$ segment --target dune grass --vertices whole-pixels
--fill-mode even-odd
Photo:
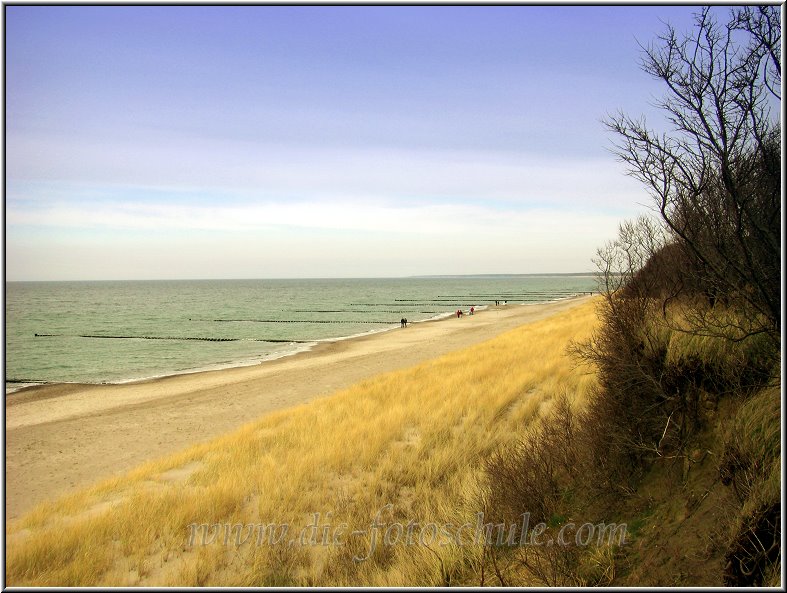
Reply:
[[[778,504],[781,499],[781,392],[778,386],[763,389],[745,402],[737,411],[729,428],[727,439],[727,454],[733,456],[733,461],[740,476],[736,478],[735,489],[744,501],[741,510],[741,518],[745,518],[755,513],[758,508],[772,504]]]
[[[419,541],[419,526],[474,523],[479,509],[477,493],[483,461],[497,448],[514,442],[535,419],[544,415],[557,394],[581,404],[595,377],[577,366],[565,351],[570,341],[586,339],[597,324],[593,300],[559,315],[512,330],[484,343],[400,371],[384,374],[314,402],[267,415],[221,438],[147,464],[126,475],[38,507],[7,526],[7,583],[12,586],[144,585],[149,586],[264,586],[268,585],[375,586],[478,584],[477,568],[482,549],[423,537]],[[412,522],[416,545],[405,545],[404,533],[389,530],[389,545],[383,545],[384,531],[396,523],[405,527]],[[330,537],[338,527],[342,532],[335,544],[321,539],[327,524]],[[259,530],[241,526],[274,525],[258,543]],[[283,524],[290,525],[286,537],[281,537]],[[239,525],[234,531],[219,528],[223,525]],[[300,542],[301,529],[306,528],[307,540]],[[383,526],[376,532],[370,528],[375,521]],[[214,525],[212,532],[197,526]]]
[[[767,333],[754,331],[746,328],[761,326],[764,322],[759,318],[747,319],[732,309],[719,305],[713,308],[699,306],[693,302],[677,302],[666,309],[666,316],[662,315],[654,301],[654,308],[650,313],[643,329],[643,342],[649,356],[663,359],[666,366],[674,373],[687,376],[701,371],[704,376],[712,378],[720,390],[736,388],[749,384],[757,386],[771,377],[777,376],[773,369],[779,364],[778,348]]]

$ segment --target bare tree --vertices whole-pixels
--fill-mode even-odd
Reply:
[[[645,184],[661,217],[676,240],[693,260],[691,273],[701,281],[708,294],[711,308],[718,298],[744,312],[747,333],[767,332],[777,340],[780,329],[780,219],[781,149],[780,128],[772,107],[780,100],[781,68],[781,32],[778,6],[738,8],[726,24],[720,24],[708,6],[697,15],[693,35],[682,36],[670,25],[656,43],[643,48],[642,69],[666,84],[668,93],[658,104],[673,129],[667,133],[653,132],[643,119],[635,119],[621,113],[605,122],[617,137],[615,152],[628,166],[628,173]]]

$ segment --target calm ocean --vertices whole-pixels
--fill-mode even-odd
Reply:
[[[590,275],[552,276],[480,276],[372,279],[45,282],[10,282],[6,284],[6,392],[38,382],[120,382],[205,369],[253,364],[308,348],[318,342],[399,327],[401,317],[416,322],[449,314],[459,308],[480,307],[507,299],[509,305],[549,301],[596,289],[596,280]]]

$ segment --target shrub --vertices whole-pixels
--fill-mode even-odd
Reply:
[[[562,395],[557,397],[549,414],[534,424],[530,431],[522,437],[510,448],[498,449],[486,462],[486,473],[488,480],[488,500],[494,519],[513,524],[521,518],[522,513],[529,512],[531,523],[546,523],[561,510],[561,501],[575,469],[577,458],[575,417],[566,396]]]

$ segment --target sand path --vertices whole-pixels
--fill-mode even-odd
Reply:
[[[555,314],[586,301],[590,296],[541,305],[513,305],[494,307],[471,316],[414,324],[402,329],[319,345],[312,350],[254,366],[203,372],[119,385],[89,385],[57,384],[30,388],[6,396],[6,519],[14,519],[36,504],[86,486],[100,480],[125,473],[143,462],[182,450],[188,446],[220,436],[268,412],[308,402],[378,374],[403,368],[486,340],[515,327]]]

